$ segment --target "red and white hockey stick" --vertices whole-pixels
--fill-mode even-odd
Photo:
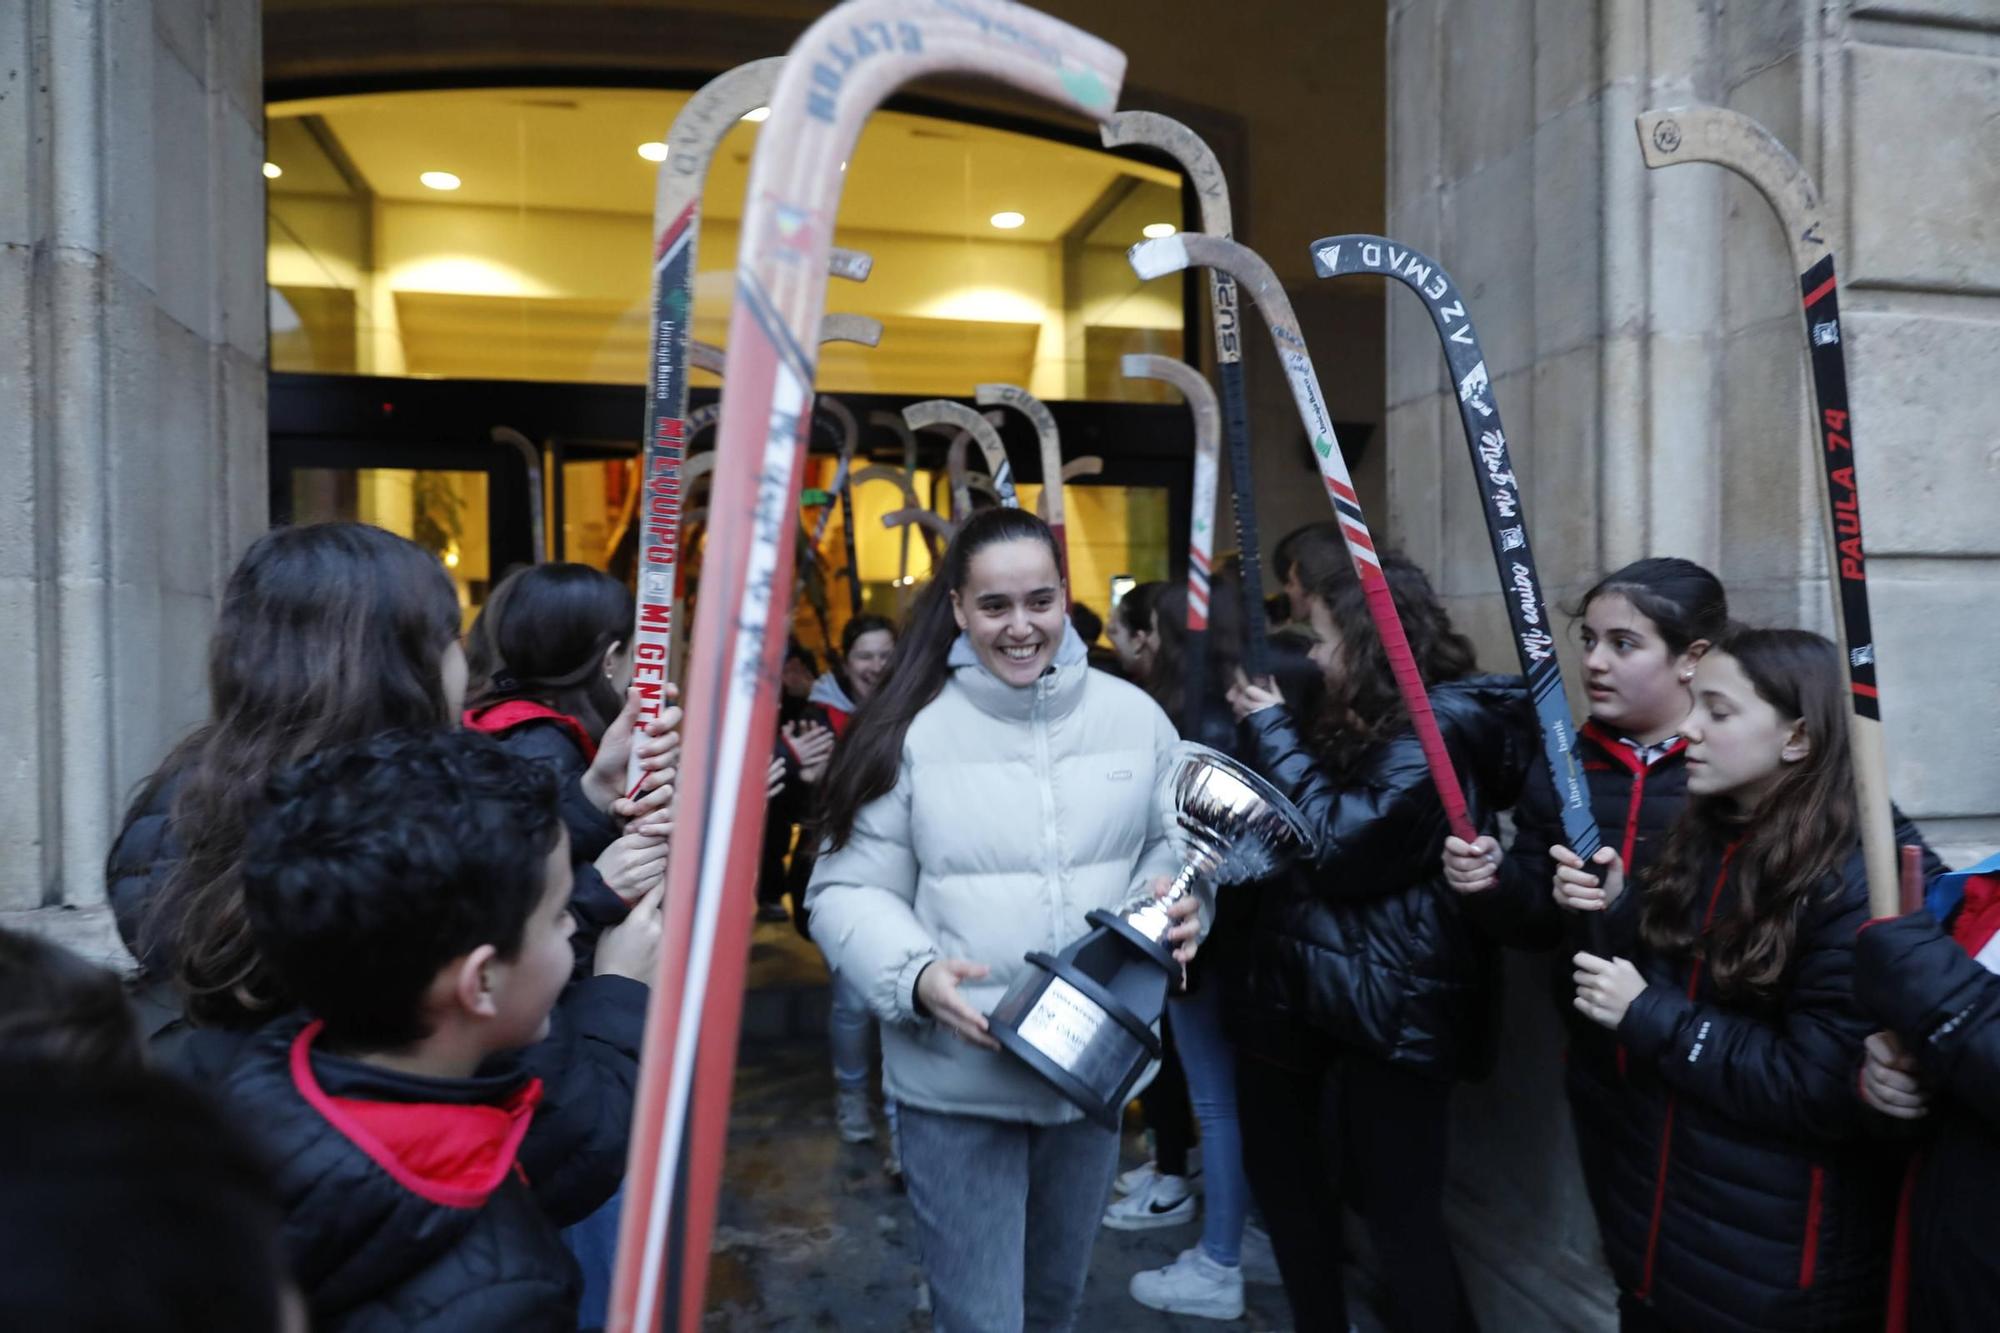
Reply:
[[[633,635],[634,685],[641,694],[640,726],[662,712],[674,650],[683,505],[688,484],[683,472],[688,439],[687,398],[700,204],[708,168],[722,139],[747,111],[767,103],[783,60],[774,57],[738,66],[709,81],[688,100],[667,133],[668,155],[658,171],[655,203],[651,341],[640,474],[644,503],[637,557],[637,594]],[[829,261],[839,274],[861,280],[867,276],[868,256],[845,252]],[[634,793],[642,777],[635,757],[625,780]]]
[[[1277,350],[1377,630],[1380,635],[1453,834],[1469,842],[1477,837],[1459,784],[1362,513],[1304,341],[1286,293],[1268,265],[1250,249],[1232,241],[1204,234],[1186,233],[1136,244],[1129,253],[1132,265],[1141,278],[1150,279],[1198,265],[1226,270],[1261,309]]]
[[[1148,378],[1169,383],[1182,393],[1194,417],[1195,457],[1188,557],[1187,624],[1188,647],[1184,667],[1184,735],[1197,736],[1206,687],[1208,617],[1214,517],[1217,493],[1220,417],[1216,397],[1206,378],[1183,361],[1159,355],[1129,354],[1121,358],[1121,371],[1127,378]]]
[[[1254,490],[1240,342],[1240,322],[1235,280],[1225,269],[1209,269],[1211,322],[1232,477],[1232,499],[1242,579],[1246,663],[1251,677],[1264,678],[1270,675],[1267,617],[1263,597],[1260,541],[1254,507]],[[1109,120],[1100,133],[1106,147],[1139,145],[1153,148],[1175,158],[1196,191],[1202,218],[1202,232],[1227,240],[1232,236],[1233,219],[1227,183],[1215,154],[1193,129],[1170,117],[1147,111],[1125,111]]]
[[[1065,577],[1069,577],[1068,555],[1062,487],[1063,469],[1059,430],[1052,414],[1045,404],[1022,387],[1007,384],[989,383],[975,386],[975,402],[984,407],[1009,406],[1027,416],[1036,430],[1043,481],[1040,514],[1054,532],[1063,561]]]
[[[1838,307],[1834,255],[1817,188],[1791,153],[1762,125],[1742,114],[1711,105],[1647,111],[1636,119],[1646,166],[1659,168],[1685,162],[1710,162],[1737,172],[1758,189],[1780,218],[1799,278],[1803,324],[1821,458],[1828,566],[1833,575],[1836,636],[1848,665],[1850,685],[1848,727],[1871,909],[1876,917],[1897,913],[1901,879],[1888,780],[1867,589],[1858,482]]]
[[[665,1311],[676,1329],[698,1328],[723,1155],[765,802],[764,771],[773,740],[806,422],[815,366],[812,338],[824,306],[825,266],[846,162],[868,114],[900,85],[929,74],[961,72],[996,78],[1100,120],[1114,108],[1125,61],[1116,48],[1022,5],[993,0],[850,0],[820,18],[800,37],[779,76],[751,167],[744,214],[704,579],[691,656],[674,847],[664,905],[664,942],[653,994],[634,1125],[611,1319],[615,1333],[657,1329]]]

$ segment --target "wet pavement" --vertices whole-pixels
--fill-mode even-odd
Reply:
[[[713,1333],[763,1333],[782,1330],[930,1331],[910,1207],[883,1168],[888,1132],[875,1093],[877,1143],[853,1146],[840,1141],[833,1124],[833,1084],[824,1033],[826,975],[816,950],[785,923],[759,923],[753,940],[748,1001],[711,1270],[705,1328]],[[1272,1333],[1292,1328],[1281,1286],[1247,1283],[1245,1317],[1232,1323],[1163,1314],[1134,1303],[1126,1290],[1132,1274],[1169,1263],[1199,1238],[1199,1219],[1177,1227],[1136,1233],[1100,1229],[1078,1330],[1139,1330],[1185,1333],[1226,1327]],[[1124,1166],[1136,1165],[1144,1156],[1137,1134],[1127,1134]],[[1362,1333],[1377,1327],[1363,1316]]]

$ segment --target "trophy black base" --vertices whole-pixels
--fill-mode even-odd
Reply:
[[[1117,1129],[1124,1104],[1146,1064],[1160,1056],[1162,1045],[1152,1029],[1164,1009],[1168,972],[1142,938],[1107,913],[1091,913],[1096,928],[1054,957],[1038,952],[1025,955],[1029,966],[989,1015],[989,1034],[1094,1120],[1107,1128]]]

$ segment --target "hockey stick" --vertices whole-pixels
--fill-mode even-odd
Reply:
[[[1111,112],[1125,61],[1117,49],[1037,12],[998,0],[849,0],[818,19],[799,39],[779,76],[750,170],[728,344],[727,393],[719,436],[705,579],[710,588],[697,611],[663,934],[636,1107],[610,1325],[616,1333],[655,1329],[667,1309],[677,1330],[699,1328],[735,1060],[754,887],[766,800],[763,773],[775,731],[777,683],[784,649],[791,560],[805,421],[815,363],[812,339],[825,298],[825,263],[846,162],[868,114],[897,87],[922,76],[960,71],[998,79],[1097,119]]]
[[[1104,461],[1099,455],[1083,455],[1064,462],[1061,475],[1065,483],[1082,477],[1102,475],[1104,468]]]
[[[914,478],[918,469],[918,458],[915,434],[896,412],[872,411],[869,417],[870,424],[884,426],[896,434],[902,446],[904,473],[911,480],[910,507],[916,507],[919,503],[914,494]],[[897,596],[898,620],[907,614],[909,602],[910,529],[906,526],[899,535]],[[937,556],[936,539],[925,529],[927,548],[934,564]]]
[[[1062,461],[1059,430],[1052,414],[1044,403],[1024,389],[1010,384],[987,383],[975,386],[975,401],[982,406],[1009,406],[1027,416],[1037,433],[1043,484],[1040,513],[1055,535],[1066,582],[1070,577],[1062,487]]]
[[[858,573],[852,490],[853,482],[853,465],[860,434],[859,424],[851,412],[839,399],[827,394],[817,395],[819,407],[835,418],[841,432],[837,468],[832,487],[832,499],[838,503],[843,520],[843,541],[851,616],[859,616],[862,611],[862,597]],[[812,547],[817,549],[835,505],[830,503],[820,519],[812,538]],[[876,321],[876,330],[879,338],[880,323]]]
[[[495,426],[489,431],[492,442],[513,448],[521,457],[526,469],[532,548],[530,564],[542,563],[552,557],[545,520],[541,450],[523,434],[511,427]]]
[[[1769,202],[1784,229],[1799,281],[1821,460],[1828,564],[1834,576],[1834,623],[1850,678],[1848,726],[1871,908],[1875,917],[1895,914],[1899,900],[1899,875],[1867,590],[1860,504],[1838,304],[1834,255],[1816,186],[1791,153],[1761,125],[1744,115],[1717,107],[1697,106],[1646,111],[1636,122],[1646,166],[1656,169],[1685,162],[1707,162],[1726,167],[1748,180]]]
[[[1269,628],[1265,607],[1240,342],[1240,320],[1235,278],[1223,268],[1209,268],[1210,312],[1232,480],[1232,501],[1242,580],[1246,664],[1253,679],[1270,677]],[[1203,233],[1227,240],[1232,236],[1233,219],[1227,183],[1214,153],[1193,129],[1158,112],[1133,111],[1117,114],[1101,130],[1106,147],[1147,146],[1175,158],[1198,194]]]
[[[904,421],[913,429],[942,426],[955,427],[959,430],[948,449],[948,469],[952,482],[956,521],[963,521],[971,512],[966,480],[965,453],[968,440],[980,445],[1001,504],[1009,508],[1019,507],[1011,467],[1002,441],[993,422],[964,404],[948,399],[932,399],[910,405],[903,410]]]
[[[1526,527],[1521,493],[1479,341],[1461,294],[1448,273],[1427,255],[1374,234],[1349,234],[1316,240],[1310,248],[1318,275],[1376,274],[1395,278],[1422,297],[1436,328],[1456,391],[1459,413],[1519,662],[1528,683],[1540,724],[1543,755],[1559,805],[1565,844],[1587,863],[1603,844],[1591,811],[1587,786],[1576,750],[1576,731],[1557,653],[1553,619],[1540,583]]]
[[[1187,646],[1184,665],[1183,735],[1198,740],[1202,707],[1206,694],[1208,611],[1219,450],[1219,411],[1214,392],[1205,377],[1181,360],[1158,355],[1130,354],[1121,358],[1121,371],[1127,378],[1148,378],[1169,383],[1182,393],[1194,418],[1195,448],[1193,492],[1189,539],[1186,624]]]
[[[1453,834],[1470,843],[1477,838],[1456,776],[1350,478],[1310,358],[1289,301],[1275,274],[1258,254],[1232,241],[1204,234],[1182,234],[1138,243],[1129,252],[1132,266],[1141,278],[1151,279],[1196,265],[1227,269],[1260,308],[1273,339],[1369,607]]]
[[[669,629],[683,621],[686,591],[681,548],[684,520],[678,508],[700,479],[713,470],[716,451],[690,456],[694,439],[720,418],[720,400],[689,414],[686,409],[685,370],[690,367],[721,377],[727,360],[723,350],[710,343],[689,337],[685,342],[681,412],[685,420],[680,434],[679,475],[674,497],[675,511],[672,517],[673,559],[671,566],[670,613],[665,622]],[[872,348],[878,345],[884,327],[879,319],[839,312],[823,315],[819,328],[819,342],[851,342]],[[864,252],[839,249],[829,261],[829,271],[864,282],[872,269],[872,258]],[[680,681],[688,645],[674,643],[665,632],[659,640],[666,655],[657,660],[666,667],[665,680]],[[641,777],[635,768],[628,774],[628,800],[637,796]],[[824,613],[819,614],[822,632],[826,632]],[[841,429],[853,421],[850,414]]]
[[[650,358],[643,423],[641,473],[645,518],[637,541],[635,619],[632,637],[633,683],[641,697],[637,726],[654,720],[665,707],[665,693],[674,656],[685,461],[688,382],[700,202],[709,166],[723,138],[745,113],[767,102],[783,61],[774,57],[735,67],[711,80],[689,98],[667,132],[668,155],[658,173],[655,204]],[[871,264],[866,255],[846,252],[829,256],[829,265],[843,276],[863,281]],[[643,777],[635,754],[626,774],[627,791],[636,794]]]

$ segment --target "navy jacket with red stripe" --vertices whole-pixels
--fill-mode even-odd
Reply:
[[[1610,916],[1617,954],[1634,960],[1649,982],[1617,1030],[1628,1057],[1616,1131],[1609,1140],[1600,1217],[1606,1252],[1621,1288],[1650,1304],[1667,1327],[1734,1333],[1800,1330],[1858,1330],[1879,1328],[1901,1151],[1869,1133],[1871,1118],[1854,1092],[1864,1039],[1874,1027],[1853,996],[1855,938],[1869,911],[1860,848],[1817,888],[1804,909],[1778,1000],[1762,1008],[1720,1000],[1699,960],[1660,958],[1638,939],[1637,892],[1624,895]],[[1721,918],[1734,908],[1734,883],[1719,856],[1705,868],[1703,883],[1714,887],[1690,907],[1696,927]]]

